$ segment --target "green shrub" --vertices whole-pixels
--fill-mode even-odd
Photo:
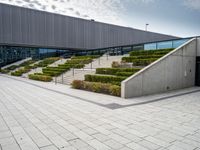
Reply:
[[[134,74],[136,72],[118,72],[114,75],[119,76],[121,76],[128,77]]]
[[[33,74],[29,74],[28,78],[29,76],[29,79],[36,80],[40,81],[49,82],[53,80],[52,77],[45,75],[39,75]]]
[[[82,68],[86,65],[82,64],[63,64],[66,66],[70,68]]]
[[[157,58],[153,58],[151,59],[136,59],[132,60],[133,66],[146,66],[157,60]]]
[[[11,75],[14,76],[21,76],[22,74],[22,73],[17,71],[15,72],[11,72]]]
[[[145,55],[164,55],[168,53],[174,49],[172,48],[168,48],[170,49],[165,49],[151,50],[146,50],[132,51],[129,53],[131,57],[132,56]]]
[[[45,67],[49,65],[50,64],[54,63],[54,62],[59,60],[61,58],[57,57],[49,57],[51,58],[46,58],[37,64],[35,64],[35,66],[40,67]]]
[[[83,87],[83,82],[85,81],[78,80],[74,80],[71,85],[72,85],[73,88],[78,89],[82,89]]]
[[[29,66],[30,65],[36,62],[38,60],[30,60],[26,61],[20,64],[19,67]]]
[[[94,82],[109,83],[117,85],[120,85],[121,81],[125,80],[126,78],[127,77],[112,76],[103,76],[95,75],[91,75],[87,74],[89,75],[85,75],[85,81]]]
[[[38,67],[35,66],[28,65],[23,67],[26,69],[34,69]]]
[[[0,72],[4,74],[6,74],[10,72],[9,70],[5,69],[1,69],[1,71]]]
[[[5,69],[10,71],[14,70],[20,66],[16,65],[12,65],[12,66],[5,68]]]
[[[139,68],[97,68],[96,70],[96,74],[103,74],[114,75],[118,75],[115,73],[122,72],[129,72],[134,73],[140,70]]]
[[[164,55],[141,55],[137,56],[123,57],[122,60],[124,62],[131,62],[135,60],[136,59],[148,59],[157,58],[157,59],[162,57]]]
[[[121,96],[121,87],[116,85],[113,85],[109,87],[109,93],[112,95],[117,96]]]
[[[113,61],[112,64],[112,68],[120,68],[121,66],[119,62],[115,61]]]
[[[75,59],[67,60],[67,64],[88,64],[92,62],[92,59],[91,58],[88,58],[84,59]]]
[[[59,64],[58,67],[64,69],[68,70],[68,69],[72,68],[68,65],[66,64]]]
[[[108,94],[115,96],[120,96],[121,94],[121,90],[120,86],[110,84],[95,82],[89,82],[78,80],[74,80],[71,85],[72,85],[72,87],[76,89],[80,89],[94,92]]]
[[[90,58],[91,59],[95,59],[101,56],[99,55],[89,55],[85,56],[72,56],[71,59],[86,59]]]
[[[69,70],[69,67],[57,66],[59,67],[47,67],[42,69],[42,72],[47,75],[55,77],[56,76],[58,76],[65,72]]]
[[[14,76],[21,76],[21,75],[30,71],[30,69],[28,69],[22,68],[24,69],[20,69],[14,72],[11,72],[11,75]]]

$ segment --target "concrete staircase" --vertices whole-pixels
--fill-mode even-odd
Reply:
[[[126,56],[128,55],[112,56],[103,55],[103,56],[97,59],[93,60],[93,62],[89,64],[87,64],[84,68],[80,69],[72,69],[69,71],[65,73],[58,77],[54,78],[54,82],[65,84],[71,84],[73,80],[84,80],[84,76],[87,74],[95,74],[96,70],[96,68],[107,68],[111,67],[113,61],[117,61],[120,62],[122,57]]]
[[[42,73],[42,67],[38,67],[38,68],[33,69],[29,72],[25,74],[21,75],[23,76],[21,77],[28,78],[28,75],[31,74],[38,73]],[[66,59],[59,59],[59,60],[55,62],[52,64],[51,64],[47,66],[55,67],[59,65],[59,64],[63,64],[68,60]],[[39,60],[38,62],[34,63],[36,64],[40,62]]]

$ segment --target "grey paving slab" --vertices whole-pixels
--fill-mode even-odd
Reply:
[[[88,92],[80,92],[64,86],[56,85],[45,83],[30,81],[32,84],[11,79],[0,75],[0,149],[7,150],[56,150],[72,150],[76,149],[83,150],[105,150],[109,149],[130,150],[168,150],[172,149],[191,150],[200,148],[200,98],[199,100],[200,92],[192,92],[174,97],[167,98],[163,100],[151,103],[147,103],[140,105],[133,105],[129,107],[123,107],[116,109],[112,109],[103,106],[111,104],[128,105],[134,102],[131,100],[124,100],[109,96],[104,95],[102,100],[101,94],[92,94]],[[66,91],[78,96],[71,96],[67,94],[62,94]],[[84,99],[89,98],[89,101],[85,101],[79,98],[83,94]],[[61,91],[60,93],[54,91]]]

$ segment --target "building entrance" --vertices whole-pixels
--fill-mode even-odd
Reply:
[[[200,86],[200,57],[197,57],[196,62],[196,86]]]

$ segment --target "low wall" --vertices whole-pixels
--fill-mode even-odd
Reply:
[[[197,46],[196,39],[192,39],[183,45],[151,64],[132,76],[125,80],[121,83],[121,89],[122,97],[124,98],[128,98],[146,95],[159,93],[168,91],[178,89],[194,86],[195,84],[195,74],[196,66]]]

